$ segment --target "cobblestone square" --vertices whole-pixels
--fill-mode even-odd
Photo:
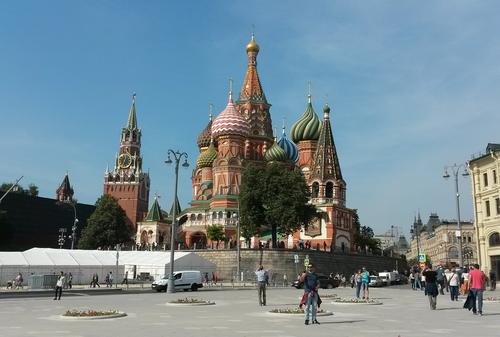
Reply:
[[[0,337],[27,336],[158,336],[257,336],[261,337],[302,336],[306,333],[316,336],[378,336],[383,337],[460,336],[495,337],[500,329],[500,303],[484,302],[484,316],[475,316],[462,308],[463,301],[451,302],[448,295],[438,296],[438,310],[430,311],[427,299],[422,292],[409,290],[407,286],[371,289],[371,298],[380,300],[384,305],[348,304],[333,304],[331,299],[324,297],[322,308],[334,312],[333,316],[317,317],[321,324],[305,326],[302,314],[296,316],[268,313],[273,308],[292,308],[298,305],[302,291],[291,288],[268,288],[267,306],[258,306],[257,294],[254,289],[236,290],[226,290],[204,289],[196,293],[180,293],[170,294],[145,291],[139,294],[63,296],[61,301],[55,301],[51,298],[16,298],[0,300]],[[115,319],[87,321],[67,321],[57,317],[70,309],[114,309],[127,312],[127,317]],[[193,297],[215,301],[217,305],[180,307],[165,305],[168,301],[185,297]],[[352,288],[338,288],[331,290],[321,290],[320,295],[336,294],[342,297],[353,297]],[[486,291],[485,298],[496,294]]]

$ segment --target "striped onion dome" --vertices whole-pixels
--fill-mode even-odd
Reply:
[[[211,132],[214,139],[218,138],[219,136],[230,135],[239,135],[244,137],[248,136],[250,132],[250,128],[249,124],[243,116],[236,111],[234,106],[232,97],[232,93],[230,91],[229,99],[228,103],[226,107],[215,119],[212,124]]]
[[[319,138],[320,130],[321,123],[318,117],[313,108],[311,100],[311,95],[308,95],[308,104],[306,109],[304,113],[300,119],[292,126],[291,130],[291,134],[292,140],[296,143],[307,140],[316,140]]]
[[[283,127],[282,132],[282,137],[278,140],[278,144],[285,152],[287,156],[289,161],[295,162],[297,161],[299,157],[299,153],[296,145],[291,141],[290,141],[286,135],[285,131],[285,127]]]
[[[210,145],[211,139],[212,115],[209,116],[209,121],[207,125],[202,131],[199,135],[197,139],[197,144],[200,149],[206,148]]]
[[[197,167],[199,168],[208,167],[212,166],[212,165],[215,160],[217,156],[217,151],[214,146],[213,142],[210,142],[210,143],[209,147],[205,150],[202,151],[198,157],[197,162]]]
[[[268,150],[267,150],[264,156],[264,160],[268,161],[269,162],[277,161],[281,162],[289,160],[287,155],[284,149],[281,148],[276,141],[276,137],[274,143]]]

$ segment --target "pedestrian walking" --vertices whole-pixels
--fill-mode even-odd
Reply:
[[[73,277],[72,273],[70,272],[68,276],[68,288],[71,289],[72,289],[72,285]]]
[[[490,291],[494,291],[496,288],[496,284],[497,278],[496,274],[494,270],[490,270],[489,276],[490,282]]]
[[[265,306],[266,304],[266,287],[268,278],[267,276],[267,272],[261,264],[258,269],[255,272],[257,279],[258,293],[259,305],[261,306]]]
[[[319,280],[317,275],[313,264],[309,264],[306,273],[302,274],[300,281],[304,283],[304,296],[307,296],[304,312],[305,325],[309,325],[309,318],[311,318],[311,324],[320,324],[317,320],[317,313],[318,297],[317,289],[319,285]]]
[[[456,271],[456,269],[452,269],[452,272],[448,278],[448,282],[450,291],[451,300],[454,301],[458,301],[458,294],[459,280],[459,276]]]
[[[439,266],[436,272],[437,273],[436,280],[439,286],[439,293],[442,295],[444,295],[445,282],[445,277],[444,270],[442,266]]]
[[[482,317],[483,313],[482,307],[483,305],[483,293],[486,287],[486,276],[484,272],[480,270],[478,264],[474,264],[471,271],[470,270],[469,275],[470,291],[472,295],[473,305],[472,309],[475,316],[478,312]],[[475,305],[477,301],[477,306]]]
[[[60,300],[61,298],[63,286],[65,282],[65,277],[63,272],[61,271],[56,283],[55,291],[55,295],[54,300]]]
[[[128,279],[128,271],[126,271],[122,282],[121,285],[126,284],[127,289],[129,288]]]
[[[288,284],[287,278],[287,274],[285,272],[283,275],[283,287],[286,287]]]
[[[425,292],[429,299],[430,307],[431,310],[436,310],[438,292],[437,277],[437,272],[432,270],[430,264],[424,271],[422,274],[425,278],[425,283],[426,283],[425,287]]]

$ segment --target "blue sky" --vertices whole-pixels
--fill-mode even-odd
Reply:
[[[279,129],[285,117],[288,127],[303,113],[306,103],[307,81],[312,81],[313,104],[320,115],[322,106],[327,100],[332,108],[332,125],[342,171],[348,187],[348,206],[359,209],[361,222],[381,232],[393,225],[401,225],[406,232],[416,211],[420,211],[425,222],[430,212],[437,212],[443,218],[455,218],[454,183],[442,179],[443,165],[464,162],[485,149],[487,142],[499,142],[500,107],[500,46],[498,42],[500,2],[492,1],[396,1],[389,1],[184,1],[4,1],[0,15],[0,110],[2,138],[0,145],[0,177],[2,182],[12,181],[24,174],[23,184],[34,183],[39,186],[41,196],[53,197],[67,169],[79,202],[92,203],[102,194],[103,175],[107,164],[112,165],[119,143],[120,130],[125,125],[132,93],[137,92],[138,125],[142,128],[144,167],[150,170],[152,182],[151,196],[160,193],[162,206],[169,208],[173,198],[174,170],[163,163],[169,148],[188,152],[192,167],[180,172],[180,200],[185,208],[191,196],[190,174],[197,155],[196,136],[207,123],[208,103],[214,103],[216,114],[225,107],[230,76],[234,79],[235,91],[240,89],[246,66],[245,46],[255,25],[256,38],[261,48],[258,60],[259,73],[269,102],[274,125]],[[463,219],[473,218],[469,179],[461,178]]]

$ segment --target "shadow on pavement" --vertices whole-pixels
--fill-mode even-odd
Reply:
[[[320,325],[327,324],[333,324],[350,323],[363,322],[367,320],[344,320],[342,321],[325,321],[319,322],[322,324]]]
[[[464,308],[458,307],[450,307],[448,308],[438,308],[435,310],[457,310],[462,309]]]

